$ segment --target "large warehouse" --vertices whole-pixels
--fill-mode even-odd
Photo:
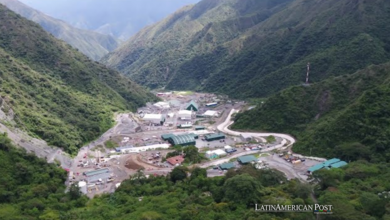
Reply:
[[[194,134],[186,134],[184,135],[179,135],[171,137],[168,141],[174,146],[184,146],[195,145],[196,143]]]
[[[206,142],[207,141],[211,141],[224,139],[227,137],[223,134],[219,133],[220,134],[211,134],[205,135]]]

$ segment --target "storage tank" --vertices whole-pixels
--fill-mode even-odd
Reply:
[[[84,194],[87,194],[87,183],[84,181],[80,181],[78,184],[79,187],[81,192]]]

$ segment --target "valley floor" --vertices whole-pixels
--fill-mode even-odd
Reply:
[[[179,123],[183,123],[179,117],[173,117],[167,120],[165,126],[157,126],[143,122],[138,113],[122,113],[115,116],[116,125],[105,133],[98,139],[81,148],[77,156],[73,159],[67,184],[80,181],[88,182],[87,193],[88,197],[107,192],[114,192],[120,183],[136,173],[138,169],[144,169],[145,175],[166,175],[175,167],[165,162],[151,159],[157,152],[161,153],[160,158],[164,157],[168,153],[174,151],[171,149],[163,149],[124,154],[115,152],[113,149],[109,149],[105,146],[108,141],[116,142],[117,146],[145,146],[153,144],[162,144],[167,143],[159,137],[167,133],[179,134],[195,132],[194,129],[177,129],[176,127]],[[288,179],[299,179],[303,181],[307,181],[306,169],[326,159],[321,158],[308,158],[301,155],[293,155],[300,158],[306,158],[306,161],[295,165],[277,156],[281,152],[291,152],[291,148],[295,142],[294,138],[286,134],[243,132],[233,131],[228,128],[233,123],[232,115],[245,107],[243,102],[233,102],[226,100],[220,103],[214,110],[220,113],[218,117],[204,120],[192,117],[191,122],[205,126],[210,133],[223,132],[227,137],[223,142],[219,141],[206,142],[200,138],[195,143],[201,152],[220,148],[228,144],[236,147],[237,151],[225,157],[214,159],[191,165],[206,168],[209,177],[224,175],[226,171],[214,168],[224,163],[234,162],[238,168],[240,164],[235,159],[245,155],[255,155],[262,165],[279,170],[285,174]],[[173,95],[164,98],[166,102],[177,101],[180,96],[180,102],[174,107],[164,110],[159,109],[150,104],[145,108],[141,108],[138,112],[146,111],[152,113],[164,113],[169,114],[173,112],[176,116],[179,110],[190,100],[194,100],[203,104],[208,101],[206,97],[217,97],[211,94],[204,94],[192,93],[188,95]],[[243,136],[251,136],[261,143],[262,149],[257,151],[248,150],[247,145],[242,140]],[[107,168],[110,174],[91,180],[83,174],[87,172]],[[266,143],[266,138],[272,135],[277,139],[273,144]],[[203,109],[204,112],[210,109]]]

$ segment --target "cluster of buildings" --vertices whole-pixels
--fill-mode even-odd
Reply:
[[[257,163],[259,159],[252,155],[247,155],[245,156],[238,157],[237,162],[243,165],[245,165],[251,163]],[[232,169],[236,167],[236,164],[233,162],[227,162],[229,163],[225,163],[218,165],[218,168],[221,170],[227,170]]]
[[[230,146],[225,146],[224,149],[218,149],[211,151],[207,151],[205,154],[206,157],[210,159],[214,159],[226,156],[226,155],[237,151],[237,150],[233,148]]]
[[[328,160],[324,162],[313,166],[308,169],[308,173],[311,174],[316,171],[319,170],[324,169],[339,168],[344,166],[348,163],[337,158],[333,158],[333,159]]]
[[[218,149],[211,151],[207,151],[205,154],[206,157],[210,159],[214,159],[226,156],[227,154],[225,150],[219,149]]]
[[[189,121],[191,120],[194,113],[199,111],[199,107],[197,103],[195,101],[191,100],[191,101],[184,105],[184,108],[182,105],[182,110],[178,111],[177,114],[178,119],[182,120],[183,121]],[[141,115],[141,119],[146,123],[150,123],[156,125],[162,125],[165,123],[166,119],[164,115],[162,114],[151,114],[148,113]],[[173,106],[176,106],[169,102],[158,102],[154,104],[154,106],[160,109],[165,110],[169,109]],[[207,110],[205,113],[197,115],[197,117],[219,117],[219,112],[211,110]],[[217,103],[210,103],[205,105],[207,106],[205,107],[213,107],[217,105]],[[175,113],[170,113],[166,115],[169,117],[173,117]],[[188,126],[191,127],[193,126]]]

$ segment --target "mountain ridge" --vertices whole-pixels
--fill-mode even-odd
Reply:
[[[350,74],[371,64],[379,64],[390,60],[390,42],[386,36],[390,31],[386,24],[390,19],[387,11],[390,7],[388,2],[382,0],[370,1],[354,1],[350,0],[334,1],[319,1],[289,0],[271,1],[267,0],[255,1],[250,0],[240,1],[235,0],[223,1],[211,0],[201,2],[167,18],[151,27],[144,29],[120,47],[103,58],[102,62],[109,66],[118,70],[137,82],[152,88],[163,88],[177,90],[186,89],[226,94],[238,98],[265,97],[293,85],[304,82],[307,62],[312,63],[311,81],[316,82],[340,74]]]
[[[294,151],[308,155],[312,150],[317,156],[338,157],[347,160],[356,160],[363,159],[375,162],[390,162],[388,143],[390,143],[388,136],[390,129],[388,125],[389,109],[390,103],[388,102],[390,95],[389,87],[390,79],[390,62],[379,65],[374,65],[350,75],[340,76],[309,85],[294,86],[272,96],[255,109],[241,113],[236,116],[233,128],[239,129],[268,130],[293,134],[298,140],[293,149]]]
[[[99,60],[106,54],[115,49],[119,46],[120,41],[111,36],[87,30],[84,30],[73,27],[65,22],[51,17],[28,6],[16,0],[0,0],[0,4],[3,4],[15,12],[30,20],[31,20],[41,25],[44,29],[52,34],[56,37],[68,43],[79,50],[83,53],[89,57],[94,60]]]
[[[156,100],[156,97],[145,89],[131,81],[115,71],[108,69],[103,65],[93,61],[64,42],[56,39],[34,22],[26,20],[8,9],[0,4],[0,96],[12,108],[18,127],[29,132],[33,136],[38,137],[48,142],[48,144],[60,147],[70,153],[75,153],[83,144],[96,138],[113,125],[113,112],[128,110],[135,110],[146,102]]]

